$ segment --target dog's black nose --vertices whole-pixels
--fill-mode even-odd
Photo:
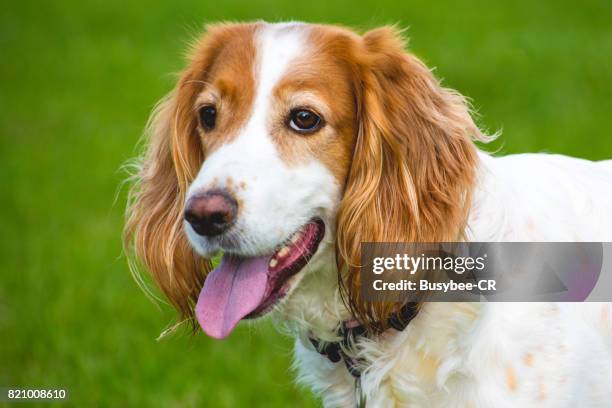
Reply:
[[[227,230],[232,225],[236,218],[237,212],[237,201],[225,190],[216,189],[195,195],[188,200],[184,214],[184,218],[199,235],[206,236],[214,236],[219,235]]]

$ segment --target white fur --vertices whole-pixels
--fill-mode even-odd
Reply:
[[[359,344],[357,356],[367,362],[361,386],[367,395],[368,406],[459,407],[609,407],[612,397],[612,309],[608,303],[489,303],[481,304],[429,303],[403,332],[390,331],[375,341],[364,340]],[[535,154],[517,155],[495,158],[480,152],[479,181],[468,226],[469,238],[474,241],[612,241],[612,161],[596,163],[557,155]],[[296,341],[296,363],[300,380],[321,394],[326,406],[354,406],[354,382],[341,364],[332,365],[312,349],[302,334]],[[326,300],[318,298],[316,290],[310,290],[312,305]],[[346,317],[341,313],[336,317],[338,321]],[[302,294],[299,288],[293,296]]]
[[[366,361],[361,384],[370,407],[603,407],[612,404],[612,326],[602,317],[612,315],[609,304],[479,304],[427,303],[406,330],[400,332],[390,331],[373,340],[364,339],[357,344],[357,357]],[[350,316],[339,299],[333,249],[333,215],[340,198],[340,188],[326,167],[313,157],[300,166],[289,166],[280,156],[267,128],[266,119],[274,102],[271,93],[293,59],[300,55],[305,45],[307,27],[293,24],[263,26],[257,36],[256,99],[249,120],[236,138],[220,148],[207,158],[189,191],[189,195],[213,187],[227,187],[231,178],[234,187],[244,182],[246,187],[235,191],[243,205],[236,224],[221,238],[201,238],[186,223],[185,227],[193,247],[204,256],[220,250],[247,255],[259,255],[270,252],[313,216],[321,216],[328,227],[325,239],[314,258],[293,282],[294,290],[276,312],[283,321],[288,321],[296,336],[295,351],[299,380],[321,395],[326,406],[355,406],[354,381],[342,363],[333,364],[316,352],[307,340],[309,332],[324,340],[335,340],[335,327]],[[495,159],[481,152],[478,184],[469,222],[468,237],[476,241],[612,241],[612,161],[597,163],[551,155],[518,155]]]

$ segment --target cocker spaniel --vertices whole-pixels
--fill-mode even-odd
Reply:
[[[612,328],[609,304],[527,303],[436,303],[410,304],[364,301],[360,289],[359,271],[361,242],[537,241],[612,241],[612,161],[595,162],[548,154],[527,154],[495,157],[477,149],[475,142],[489,139],[475,124],[463,96],[442,86],[420,59],[405,51],[400,32],[387,26],[361,35],[342,27],[299,23],[272,24],[257,22],[211,25],[190,52],[189,61],[174,90],[157,107],[151,119],[147,149],[133,187],[126,229],[126,242],[182,317],[196,321],[209,336],[222,339],[242,320],[274,314],[294,331],[298,379],[320,394],[326,406],[346,406],[495,407],[609,407],[612,403]],[[219,266],[212,270],[210,257],[223,253]],[[392,324],[398,313],[410,324]],[[350,332],[351,342],[341,338]]]

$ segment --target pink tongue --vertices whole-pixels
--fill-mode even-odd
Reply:
[[[221,339],[228,336],[241,319],[256,309],[263,301],[267,286],[268,274],[268,266],[271,256],[267,256],[248,258],[241,258],[229,255],[225,255],[217,268],[208,275],[201,292],[195,309],[197,318],[203,330],[210,336],[217,339]]]

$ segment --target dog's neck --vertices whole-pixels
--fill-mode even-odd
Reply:
[[[309,264],[307,272],[300,282],[295,292],[291,294],[289,301],[280,308],[280,315],[282,320],[301,336],[312,335],[324,341],[337,341],[337,328],[344,322],[352,319],[353,317],[342,300],[339,292],[337,271],[333,246],[332,242],[324,242],[317,257]]]
[[[342,300],[338,286],[338,277],[333,242],[328,237],[316,259],[309,266],[307,272],[288,302],[280,310],[281,319],[286,322],[300,335],[310,335],[325,341],[338,341],[337,331],[342,323],[354,319]],[[499,231],[486,231],[486,226],[491,224],[491,219],[503,217],[504,209],[498,205],[491,205],[492,202],[497,202],[502,192],[491,191],[490,180],[494,159],[486,153],[479,152],[478,176],[473,193],[472,212],[469,217],[465,237],[470,240],[494,240]]]

